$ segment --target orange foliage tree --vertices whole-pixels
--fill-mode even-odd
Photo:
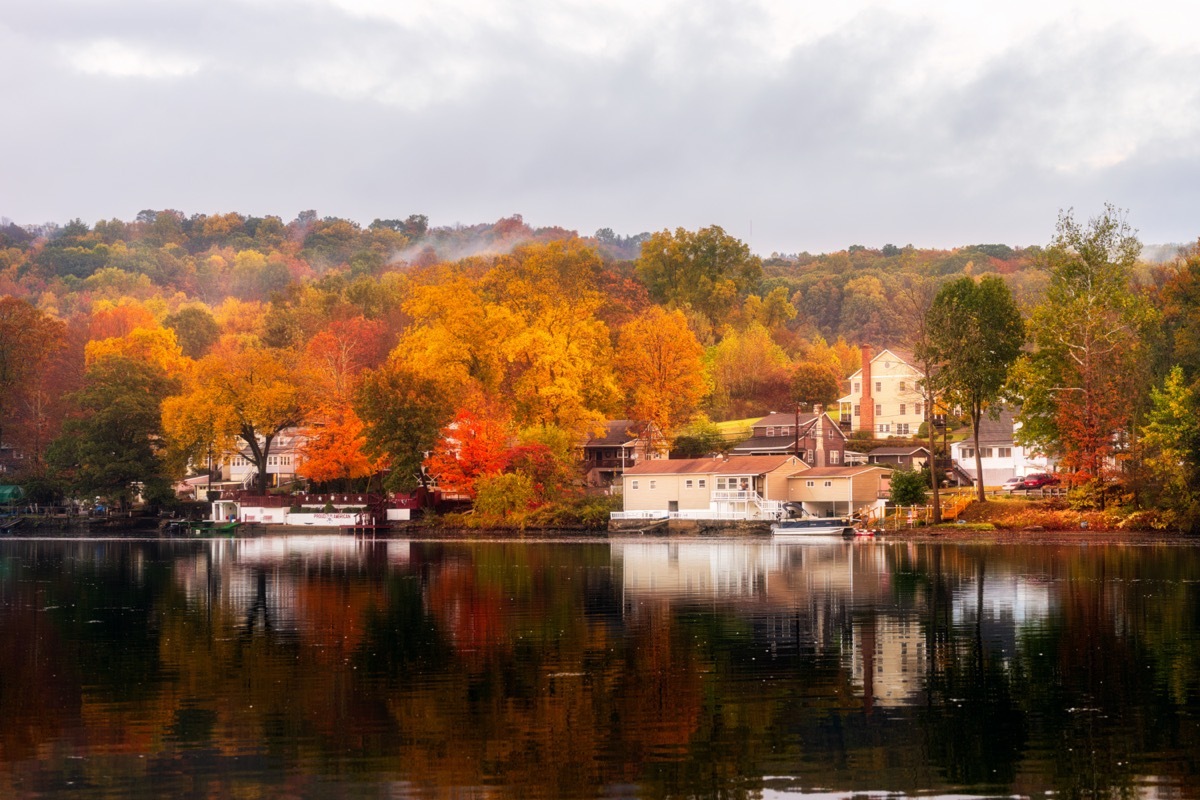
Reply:
[[[441,438],[427,462],[427,469],[442,490],[475,496],[475,484],[478,479],[498,474],[504,471],[509,459],[509,433],[505,424],[491,416],[460,410],[443,430]]]

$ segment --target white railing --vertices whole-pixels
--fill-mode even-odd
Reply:
[[[708,509],[696,509],[674,512],[670,512],[670,519],[701,520],[745,520],[750,518],[746,512],[742,511],[719,511]]]
[[[758,503],[759,512],[763,517],[776,519],[781,518],[784,514],[784,505],[782,501],[769,501],[763,500]]]
[[[628,520],[647,519],[651,520],[658,519],[668,519],[668,512],[664,511],[624,511],[622,512],[611,512],[610,518],[614,520]]]
[[[757,492],[747,490],[743,491],[735,490],[714,490],[711,494],[711,500],[716,501],[747,501],[751,502],[759,499]]]

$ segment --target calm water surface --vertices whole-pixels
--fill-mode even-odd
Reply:
[[[1200,548],[1177,545],[948,545],[878,542],[632,541],[577,543],[358,542],[340,537],[277,537],[230,541],[0,541],[0,797],[775,798],[885,794],[941,796],[1200,797]]]

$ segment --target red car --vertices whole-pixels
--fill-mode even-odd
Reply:
[[[1058,485],[1059,481],[1057,476],[1047,473],[1031,473],[1025,477],[1022,487],[1024,489],[1036,489],[1048,486]]]

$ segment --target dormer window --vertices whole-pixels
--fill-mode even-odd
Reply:
[[[775,432],[776,430],[774,426],[768,426],[766,429],[766,436],[771,437],[776,436]]]

